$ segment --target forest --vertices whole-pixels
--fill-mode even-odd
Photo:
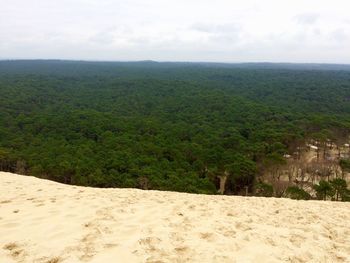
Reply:
[[[151,61],[133,62],[34,61],[0,61],[0,170],[35,176],[69,184],[100,187],[130,187],[210,194],[218,193],[220,176],[227,175],[227,194],[257,194],[271,189],[260,180],[267,168],[284,163],[284,155],[293,153],[297,147],[310,139],[330,139],[335,142],[344,143],[349,141],[350,129],[350,66],[343,65],[271,64],[161,63]],[[290,197],[303,195],[300,189],[294,187],[288,190]],[[350,170],[349,159],[340,159],[343,168]],[[349,198],[349,190],[343,190],[348,194],[342,200]],[[330,193],[332,183],[327,182]]]

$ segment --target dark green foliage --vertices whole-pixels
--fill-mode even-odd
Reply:
[[[256,164],[251,160],[241,155],[236,156],[232,154],[233,158],[227,158],[226,161],[227,165],[225,166],[226,170],[229,174],[229,180],[231,188],[231,192],[236,193],[240,193],[242,194],[245,188],[252,189],[255,180],[255,176],[257,171]]]
[[[343,202],[344,201],[350,202],[350,189],[346,189],[341,197]]]
[[[344,179],[338,178],[336,178],[331,181],[330,182],[331,185],[335,193],[335,200],[338,201],[340,197],[342,201],[346,201],[348,199],[349,195],[349,191],[347,188],[347,183]]]
[[[319,182],[320,183],[313,186],[317,194],[318,199],[322,200],[326,200],[328,196],[329,197],[333,197],[334,193],[334,189],[333,189],[331,184],[329,182],[322,180]]]
[[[339,164],[343,172],[350,172],[350,160],[342,159],[339,161]]]
[[[350,191],[347,187],[347,183],[344,179],[338,178],[336,178],[328,182],[321,180],[318,185],[314,185],[314,189],[315,189],[317,193],[317,197],[320,199],[325,200],[329,197],[336,201],[350,201]]]
[[[308,70],[306,65],[289,69],[288,64],[280,68],[274,66],[168,63],[145,62],[141,63],[107,63],[55,61],[0,62],[0,169],[13,172],[18,171],[66,183],[104,187],[133,187],[203,193],[217,193],[219,175],[228,174],[227,191],[235,194],[242,193],[247,187],[251,193],[256,179],[265,169],[285,164],[283,155],[291,149],[295,141],[304,139],[314,134],[331,136],[333,132],[348,134],[350,127],[350,71]],[[269,195],[269,189],[264,189],[264,195]]]
[[[303,189],[296,186],[291,186],[287,188],[285,193],[286,195],[286,197],[288,197],[292,199],[301,200],[309,200],[311,197],[309,193],[308,193]]]
[[[8,150],[1,148],[0,149],[0,170],[3,171],[13,171],[13,173],[16,169],[16,164],[17,160],[15,156]]]
[[[268,197],[272,197],[273,195],[273,186],[269,184],[265,183],[257,183],[255,187],[255,195],[259,196]]]

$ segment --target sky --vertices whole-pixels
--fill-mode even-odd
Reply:
[[[165,61],[241,62],[290,62],[313,63],[335,63],[350,64],[350,0],[165,0],[0,0],[0,59],[63,59],[86,60],[121,61],[150,60]]]

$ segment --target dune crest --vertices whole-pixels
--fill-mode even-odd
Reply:
[[[227,196],[215,196],[156,191],[145,191],[134,189],[100,189],[65,185],[32,177],[0,172],[0,262],[44,262],[48,263],[67,262],[297,262],[350,262],[350,203],[311,201],[297,201],[286,199]]]

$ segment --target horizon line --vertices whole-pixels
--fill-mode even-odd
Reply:
[[[281,61],[277,62],[267,61],[244,61],[236,62],[214,61],[190,61],[182,60],[184,61],[158,60],[147,59],[141,60],[105,60],[83,59],[71,59],[49,58],[45,59],[41,58],[0,58],[0,62],[25,61],[56,61],[79,62],[84,62],[107,63],[138,63],[142,62],[163,63],[178,63],[201,64],[292,64],[315,65],[337,65],[350,66],[350,62],[348,63],[326,62],[291,62]]]

